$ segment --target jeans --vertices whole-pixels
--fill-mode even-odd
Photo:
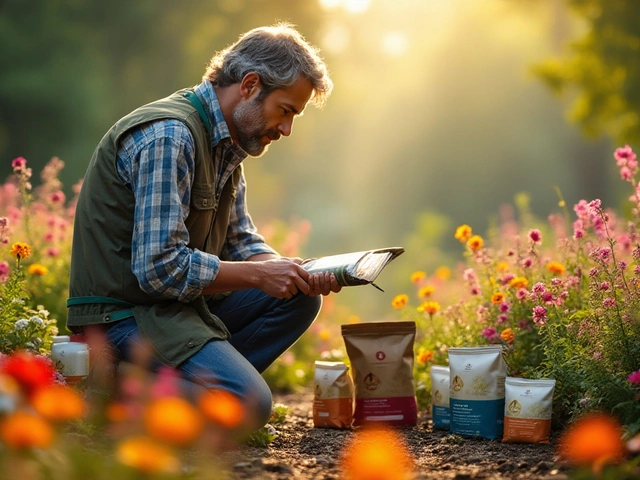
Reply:
[[[208,303],[210,311],[221,319],[231,333],[230,340],[210,340],[196,353],[176,368],[184,380],[182,386],[187,396],[193,398],[206,388],[222,388],[235,394],[244,402],[247,412],[253,414],[250,422],[259,427],[267,423],[271,412],[272,402],[271,391],[260,374],[294,343],[307,330],[318,314],[322,303],[321,297],[310,297],[300,293],[289,299],[272,298],[257,288],[233,292],[226,298]],[[107,340],[112,345],[119,360],[132,361],[137,347],[143,344],[135,319],[131,317],[110,325],[107,331]],[[151,368],[156,370],[163,365],[156,359]]]

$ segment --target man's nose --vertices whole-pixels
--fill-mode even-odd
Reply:
[[[289,121],[287,121],[283,122],[278,125],[278,130],[281,135],[287,137],[291,135],[293,126],[293,120]]]

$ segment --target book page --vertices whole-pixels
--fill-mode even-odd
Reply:
[[[355,265],[358,261],[366,252],[365,251],[351,253],[328,256],[312,260],[301,265],[306,270],[313,273],[327,271],[337,268],[351,265]]]
[[[381,253],[370,253],[364,256],[355,266],[354,272],[350,272],[353,276],[370,282],[374,281],[386,265],[393,254],[389,252],[383,252]]]

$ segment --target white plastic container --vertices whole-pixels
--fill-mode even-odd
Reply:
[[[77,384],[86,379],[89,373],[89,352],[88,345],[83,342],[70,341],[70,336],[54,336],[51,352],[51,358],[57,369],[65,378],[68,384]]]

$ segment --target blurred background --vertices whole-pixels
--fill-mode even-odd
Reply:
[[[465,222],[482,235],[518,194],[527,193],[531,212],[543,218],[558,210],[557,186],[570,208],[577,200],[600,198],[606,206],[618,207],[628,194],[611,157],[616,146],[639,141],[640,77],[640,2],[619,0],[109,0],[0,0],[0,177],[9,176],[13,157],[24,156],[36,173],[55,155],[67,164],[60,176],[67,190],[82,177],[96,143],[116,120],[140,105],[200,82],[208,59],[250,28],[282,21],[294,23],[308,40],[321,48],[336,86],[324,110],[309,108],[295,124],[293,136],[276,143],[264,157],[245,161],[250,209],[257,224],[309,222],[300,255],[315,256],[403,244],[408,251],[384,272],[378,282],[387,291],[384,295],[370,287],[348,289],[339,298],[364,320],[378,320],[388,313],[390,300],[413,270],[433,271],[439,265],[454,267],[462,249],[453,235],[456,226]]]

